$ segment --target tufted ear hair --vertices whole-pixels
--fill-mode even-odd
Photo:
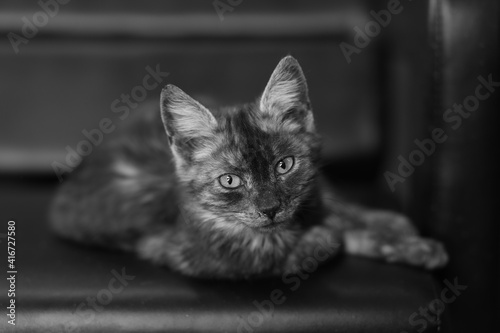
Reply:
[[[188,159],[193,150],[203,145],[203,142],[213,136],[214,130],[217,125],[217,121],[210,111],[179,88],[173,85],[169,84],[161,91],[161,117],[173,151],[176,158],[181,157]]]
[[[282,125],[290,129],[302,128],[310,132],[314,132],[314,122],[308,94],[308,89],[306,80],[302,70],[297,60],[291,56],[287,56],[280,61],[272,74],[260,99],[259,105],[261,112],[281,121]]]

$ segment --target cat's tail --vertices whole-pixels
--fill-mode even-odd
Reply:
[[[124,250],[132,250],[141,233],[141,226],[131,224],[135,216],[123,217],[129,212],[125,204],[126,200],[118,193],[113,184],[114,177],[108,174],[96,172],[92,173],[80,164],[72,173],[59,187],[49,208],[49,225],[54,233],[64,239],[89,245]],[[141,219],[137,219],[139,225]]]
[[[74,184],[72,180],[66,180],[59,188],[49,208],[49,225],[53,232],[58,236],[64,239],[88,245],[110,248],[125,250],[132,249],[133,239],[133,235],[129,233],[128,238],[123,231],[116,230],[114,234],[108,231],[108,227],[106,222],[103,217],[96,216],[94,212],[100,206],[104,209],[105,201],[98,193],[84,193],[85,188]]]
[[[139,166],[133,166],[122,161],[118,162],[110,166],[98,161],[93,161],[87,165],[85,160],[61,185],[53,200],[49,213],[50,226],[56,234],[66,239],[86,244],[123,250],[134,250],[139,239],[145,234],[149,233],[168,221],[173,221],[173,217],[179,213],[175,204],[176,200],[171,179],[173,175],[158,175],[146,172]]]

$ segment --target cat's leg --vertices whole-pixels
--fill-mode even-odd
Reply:
[[[428,269],[434,269],[444,266],[448,260],[448,256],[441,242],[431,239],[421,237],[408,218],[400,214],[389,211],[377,211],[363,210],[356,212],[356,218],[358,222],[354,228],[348,228],[344,230],[344,243],[345,251],[350,254],[384,259],[388,262],[395,262],[408,264],[418,266],[422,266]]]
[[[197,268],[193,262],[186,255],[186,244],[190,244],[190,241],[185,238],[189,236],[181,230],[171,227],[156,232],[143,235],[136,245],[136,252],[140,258],[147,260],[162,266],[167,266],[172,269],[187,275],[196,275],[197,271]]]
[[[318,225],[312,227],[304,233],[294,246],[293,250],[286,259],[284,267],[277,273],[296,273],[305,269],[312,264],[314,265],[321,264],[335,256],[340,252],[342,243],[342,233],[337,231],[326,225]]]
[[[193,237],[193,232],[178,226],[170,226],[156,232],[144,235],[136,244],[136,252],[140,258],[150,261],[160,266],[166,266],[173,270],[189,276],[209,278],[233,278],[238,277],[238,272],[234,272],[234,270],[230,263],[213,256],[211,252],[200,246],[201,242]]]

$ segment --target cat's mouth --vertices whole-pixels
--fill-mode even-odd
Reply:
[[[258,231],[264,233],[268,233],[278,231],[283,229],[286,223],[284,222],[278,222],[272,221],[271,223],[261,226],[253,227]]]
[[[266,233],[277,231],[284,229],[287,224],[288,220],[286,219],[269,219],[263,223],[249,225],[251,228],[259,232]]]

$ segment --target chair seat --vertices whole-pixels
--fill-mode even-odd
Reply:
[[[429,273],[415,268],[393,265],[362,258],[342,256],[316,269],[313,264],[304,275],[254,281],[210,281],[188,278],[136,258],[129,254],[86,247],[61,240],[51,234],[46,224],[46,210],[55,187],[49,184],[27,185],[13,185],[1,186],[2,210],[16,222],[16,253],[17,267],[16,296],[17,314],[15,327],[2,322],[2,330],[21,332],[169,332],[196,331],[233,332],[391,332],[414,331],[425,326],[427,332],[438,332],[439,325],[431,311],[428,319],[419,314],[412,316],[438,297],[439,286]],[[3,294],[1,306],[5,309],[7,302]],[[3,278],[2,291],[7,286]]]

